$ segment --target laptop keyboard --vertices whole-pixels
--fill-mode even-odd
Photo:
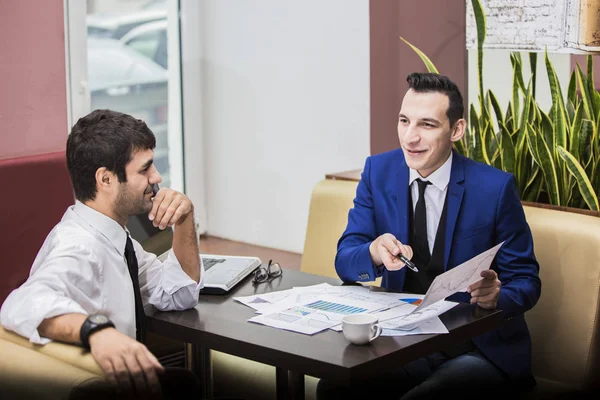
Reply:
[[[206,271],[213,267],[214,265],[225,262],[225,259],[221,259],[207,258],[202,257],[203,267],[204,265],[204,270]]]

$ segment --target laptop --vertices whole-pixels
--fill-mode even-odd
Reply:
[[[204,285],[200,292],[202,294],[226,294],[241,281],[256,270],[261,265],[261,261],[258,257],[242,256],[220,255],[200,254],[204,268]],[[168,251],[157,256],[162,262],[167,258]]]
[[[204,294],[226,294],[240,282],[249,275],[253,273],[261,264],[261,260],[257,257],[201,254],[201,257],[205,272],[204,275],[204,286],[199,293]],[[140,242],[146,250],[159,255],[158,257],[161,261],[165,260],[171,245],[173,232],[171,228],[168,228],[163,231],[156,227],[155,228],[145,215],[136,216],[130,218],[127,227],[132,237]]]

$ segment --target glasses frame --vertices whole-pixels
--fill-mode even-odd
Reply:
[[[273,263],[273,260],[269,260],[267,267],[261,266],[255,270],[254,275],[252,282],[255,285],[262,284],[260,283],[270,282],[276,278],[280,277],[283,273],[283,270],[278,262]],[[277,269],[274,272],[273,269],[275,268]]]

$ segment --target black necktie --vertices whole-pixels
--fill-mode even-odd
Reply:
[[[427,185],[432,184],[428,181],[424,181],[420,179],[417,179],[419,194],[418,200],[416,204],[414,218],[414,225],[415,247],[414,251],[417,251],[426,265],[429,264],[431,256],[429,249],[427,235],[427,223],[425,199],[424,195]]]
[[[125,250],[125,257],[127,261],[129,271],[133,286],[135,305],[136,334],[136,338],[139,342],[144,343],[146,334],[145,325],[145,314],[141,297],[140,287],[139,285],[138,264],[131,238],[127,234],[127,240]]]

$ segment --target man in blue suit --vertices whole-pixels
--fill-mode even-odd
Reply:
[[[382,374],[374,381],[349,388],[341,388],[322,380],[318,388],[319,398],[387,398],[383,393],[392,393],[395,399],[433,399],[455,393],[462,398],[485,398],[535,382],[531,373],[531,340],[523,314],[537,303],[541,290],[539,267],[534,254],[532,236],[518,195],[515,178],[510,174],[466,158],[453,150],[453,144],[464,136],[466,125],[462,95],[456,85],[447,77],[430,73],[412,73],[407,78],[409,88],[403,100],[398,123],[398,135],[401,148],[367,158],[348,220],[347,226],[339,241],[335,264],[338,275],[346,282],[367,282],[382,276],[382,286],[389,290],[424,294],[436,276],[503,242],[490,269],[483,272],[481,280],[470,286],[466,292],[453,295],[448,300],[476,303],[481,308],[503,310],[507,322],[501,328]],[[401,253],[417,265],[419,272],[412,271],[397,257]]]

